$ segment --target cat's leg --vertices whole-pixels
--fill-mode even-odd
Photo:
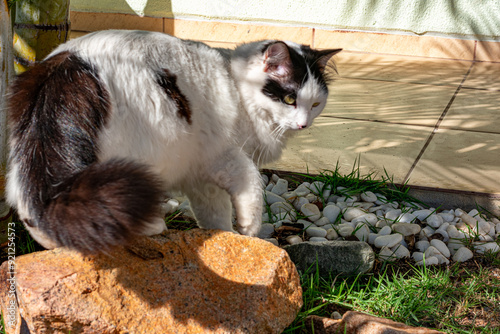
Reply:
[[[229,193],[233,205],[236,211],[238,231],[245,235],[256,236],[260,230],[262,219],[263,188],[260,173],[252,160],[240,149],[229,151],[218,159],[211,169],[211,176],[215,183]]]
[[[232,227],[232,207],[229,194],[224,190],[213,183],[205,182],[203,183],[198,183],[190,189],[186,190],[186,194],[188,197],[194,214],[200,227],[206,229],[219,229],[227,231],[234,231]]]

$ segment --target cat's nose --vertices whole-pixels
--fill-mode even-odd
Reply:
[[[307,127],[307,124],[303,125],[302,125],[298,123],[297,124],[297,128],[299,129],[303,129]]]

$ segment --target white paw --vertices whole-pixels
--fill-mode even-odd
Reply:
[[[143,234],[147,236],[151,236],[160,234],[167,229],[165,222],[162,218],[156,218],[143,232]]]

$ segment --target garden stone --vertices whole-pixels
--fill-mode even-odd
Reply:
[[[194,229],[187,231],[166,233],[149,238],[145,237],[137,238],[135,244],[110,250],[107,255],[84,256],[65,247],[16,257],[16,292],[18,328],[12,330],[18,334],[23,326],[23,332],[40,333],[162,333],[281,333],[295,318],[302,305],[301,283],[296,268],[285,251],[263,240],[215,230]],[[1,283],[0,288],[0,304],[4,315],[8,304],[7,284]],[[7,263],[0,267],[0,282],[7,282]]]
[[[283,195],[288,189],[288,181],[284,179],[279,179],[276,183],[274,187],[272,188],[271,192],[277,195]]]
[[[384,261],[392,261],[396,259],[396,257],[394,253],[389,247],[384,246],[380,249],[379,254],[379,258]]]
[[[369,191],[362,193],[360,196],[363,201],[373,203],[377,201],[377,197],[373,192]]]
[[[296,194],[301,197],[305,196],[311,192],[310,188],[309,190],[310,184],[307,182],[305,182],[298,186],[295,190]]]
[[[384,219],[380,220],[378,220],[375,226],[378,228],[382,229],[383,228],[387,226],[388,227],[390,228],[388,229],[391,229],[390,225],[389,227],[386,220]]]
[[[302,224],[304,229],[306,229],[312,226],[315,226],[314,223],[311,222],[306,220],[300,219],[296,222]]]
[[[279,220],[281,220],[287,218],[292,221],[295,221],[297,217],[297,213],[294,209],[293,205],[287,202],[275,202],[277,203],[273,203],[270,207],[272,213],[278,216],[279,216]]]
[[[358,208],[350,207],[346,209],[343,215],[343,218],[347,221],[351,221],[356,218],[363,215],[367,214],[367,212]]]
[[[381,206],[387,203],[387,199],[386,196],[382,195],[378,193],[374,194],[377,196],[377,201],[376,199],[375,204]]]
[[[447,232],[441,227],[433,233],[435,234],[433,235],[437,235],[438,234],[442,236],[443,240],[441,241],[446,242],[449,240],[449,236]]]
[[[259,232],[258,237],[262,239],[270,238],[274,233],[275,232],[274,225],[269,223],[265,223],[261,225],[261,228]]]
[[[374,241],[374,246],[378,248],[383,248],[381,247],[385,246],[389,248],[393,247],[398,244],[403,240],[403,236],[400,234],[392,234],[390,235],[386,235],[378,236]]]
[[[457,250],[464,246],[464,244],[459,240],[450,240],[447,245],[448,249],[449,249],[451,254],[455,254]]]
[[[358,238],[359,241],[363,241],[368,242],[369,238],[370,231],[368,227],[364,224],[363,223],[359,223],[356,227],[354,231],[354,235]]]
[[[410,252],[404,245],[399,244],[390,249],[393,251],[395,257],[398,259],[409,257],[410,257]]]
[[[402,214],[398,217],[397,221],[401,223],[413,223],[417,218],[414,214],[410,213],[407,212]]]
[[[438,251],[446,257],[450,257],[450,252],[446,244],[442,241],[437,239],[434,239],[430,241],[430,246],[431,246],[435,247]]]
[[[400,209],[393,209],[388,211],[387,211],[385,215],[385,218],[388,220],[394,221],[398,219],[402,212]]]
[[[391,226],[393,231],[401,234],[404,236],[416,235],[420,233],[421,229],[420,225],[414,224],[399,222],[400,223],[395,223]]]
[[[455,218],[454,214],[442,212],[437,214],[442,217],[444,222],[448,222],[448,223],[453,221]]]
[[[366,223],[372,226],[375,226],[378,219],[376,215],[372,213],[366,213],[366,214],[359,216],[351,220],[352,223],[355,224],[360,223],[358,222]]]
[[[416,262],[422,261],[424,257],[424,253],[422,252],[414,252],[412,255],[412,257],[415,261]]]
[[[429,246],[425,251],[424,254],[426,258],[428,258],[437,254],[441,254],[438,249],[433,246]]]
[[[296,210],[300,211],[301,207],[305,204],[309,203],[309,202],[306,198],[302,197],[298,197],[293,201],[293,205]]]
[[[452,259],[457,262],[464,262],[469,260],[473,258],[473,252],[469,249],[468,248],[463,246],[458,249],[453,256]]]
[[[439,263],[439,261],[437,257],[433,256],[426,258],[421,261],[417,262],[416,265],[418,266],[422,266],[425,262],[425,266],[438,265]]]
[[[318,207],[315,205],[311,203],[307,203],[302,206],[300,210],[309,220],[313,222],[317,220],[321,217],[321,213]]]
[[[335,223],[341,211],[341,209],[337,206],[333,204],[334,205],[328,205],[324,208],[323,212],[323,216],[327,218],[328,219],[330,223]]]
[[[429,238],[433,235],[435,231],[430,226],[426,226],[421,230],[420,235],[421,238]]]
[[[271,179],[274,183],[278,182],[279,178],[279,176],[273,173],[271,177]]]
[[[391,227],[387,226],[384,226],[378,233],[379,236],[388,235],[389,235],[393,232],[392,231]]]
[[[281,195],[281,197],[285,199],[286,201],[293,202],[297,197],[297,195],[295,191],[288,191]]]
[[[274,184],[275,183],[270,182],[265,188],[265,190],[271,192],[272,188],[273,190]]]
[[[296,235],[287,236],[285,240],[290,244],[295,244],[303,242],[302,238]]]
[[[345,274],[347,275],[365,273],[369,271],[373,268],[375,257],[374,253],[371,247],[365,242],[345,241],[328,241],[326,242],[305,242],[298,244],[285,246],[284,249],[289,253],[290,257],[297,267],[299,271],[304,272],[310,268],[314,273],[316,270],[316,260],[320,276],[327,277],[331,275]]]
[[[352,225],[344,224],[339,225],[339,226],[337,231],[339,235],[343,237],[347,237],[352,235],[354,231],[354,227],[350,226]]]
[[[426,221],[427,225],[430,226],[435,229],[439,228],[443,223],[444,222],[442,217],[436,214],[433,214],[427,218]]]
[[[330,220],[326,217],[322,217],[313,223],[316,224],[314,225],[321,227],[325,225],[329,225],[330,224]]]
[[[310,203],[317,202],[319,200],[317,196],[311,193],[305,196],[305,197],[308,201]]]
[[[492,252],[494,253],[500,251],[500,246],[495,242],[489,242],[487,243],[480,243],[476,244],[475,242],[474,248],[477,253],[483,254],[488,252]]]
[[[433,212],[433,211],[427,209],[423,209],[421,210],[417,210],[412,213],[421,221],[425,221]]]
[[[264,186],[268,184],[269,183],[269,179],[267,175],[263,174],[261,174],[261,176],[262,182]]]
[[[310,237],[324,237],[327,235],[327,231],[326,230],[319,227],[313,226],[311,226],[305,230],[306,234]]]
[[[320,242],[329,241],[324,237],[311,237],[309,240],[309,242]]]
[[[309,188],[313,194],[318,195],[320,195],[325,185],[323,182],[319,181],[315,181],[310,184]]]
[[[449,236],[449,238],[456,239],[464,239],[466,236],[464,232],[462,231],[457,230],[456,226],[452,225],[448,226],[447,230],[446,230]]]
[[[334,240],[338,238],[339,237],[337,231],[335,229],[331,228],[327,230],[327,232],[326,239],[329,240]]]
[[[368,243],[371,245],[375,244],[374,243],[374,241],[379,235],[375,233],[371,233],[369,234]]]
[[[279,246],[279,243],[277,239],[273,238],[268,238],[264,239],[264,240],[271,243],[276,246]]]
[[[323,191],[322,196],[325,201],[330,197],[332,189],[332,186],[330,185],[326,185],[323,189]]]
[[[164,215],[173,213],[178,209],[180,204],[178,200],[174,199],[169,199],[166,203],[162,203],[161,206],[163,216]]]
[[[271,205],[278,202],[285,202],[285,199],[280,196],[275,194],[271,192],[266,190],[265,193],[265,198],[264,196],[265,202],[269,205]]]

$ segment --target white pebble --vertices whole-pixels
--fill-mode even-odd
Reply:
[[[404,236],[416,235],[420,233],[421,229],[420,225],[415,224],[399,222],[400,223],[395,223],[391,226],[393,231],[401,234]]]
[[[339,237],[337,231],[335,229],[331,228],[327,230],[327,232],[326,239],[330,240],[334,240],[338,238]]]
[[[367,212],[358,208],[350,207],[346,209],[343,215],[343,218],[347,221],[351,221],[356,218],[363,215],[367,214]]]
[[[314,226],[314,223],[311,222],[306,220],[300,219],[296,222],[302,224],[304,229],[306,229],[310,227],[310,226]]]
[[[295,189],[297,196],[305,196],[311,192],[309,188],[310,184],[308,182],[304,182]]]
[[[378,220],[377,216],[375,214],[371,213],[368,213],[361,216],[354,218],[351,222],[354,224],[356,224],[360,222],[370,224],[368,225],[375,226]]]
[[[381,249],[379,252],[379,257],[380,259],[385,261],[390,260],[394,260],[396,259],[396,255],[394,253],[389,247],[385,246],[381,248]]]
[[[322,237],[310,237],[309,241],[312,242],[320,242],[329,241],[326,238]]]
[[[433,212],[433,211],[427,209],[423,209],[421,210],[417,210],[412,213],[421,221],[425,221]]]
[[[473,258],[473,252],[469,249],[466,247],[462,246],[456,251],[452,258],[454,261],[459,262],[464,262]]]
[[[408,212],[400,215],[397,219],[398,222],[403,223],[412,223],[418,218],[413,214]]]
[[[303,242],[302,238],[296,235],[287,236],[285,240],[290,244],[295,244]]]
[[[375,244],[374,243],[374,241],[379,235],[375,233],[371,233],[369,234],[368,243],[371,245]]]
[[[455,218],[454,214],[450,213],[442,212],[437,214],[442,217],[444,222],[452,222]]]
[[[424,253],[422,252],[414,252],[412,255],[412,257],[415,261],[416,262],[422,261],[424,257]]]
[[[392,248],[391,249],[396,257],[396,258],[400,259],[403,258],[410,257],[410,251],[404,246],[400,244],[398,245],[397,245]]]
[[[395,221],[400,215],[401,213],[401,210],[399,209],[393,209],[386,212],[385,217],[388,221],[389,220]]]
[[[476,244],[474,247],[475,251],[481,254],[483,254],[489,252],[490,252],[494,253],[500,251],[500,246],[495,242],[490,242],[486,243]]]
[[[387,226],[384,226],[378,233],[379,236],[388,235],[389,235],[393,232],[392,231],[391,227]]]
[[[310,193],[305,196],[305,197],[310,203],[318,201],[318,197],[315,195],[311,193]]]
[[[368,227],[364,224],[363,223],[359,223],[356,227],[354,234],[358,239],[360,241],[368,242],[369,238],[370,231]]]
[[[420,235],[421,239],[424,238],[430,238],[434,233],[435,232],[434,229],[429,226],[426,226],[421,230]]]
[[[319,181],[315,181],[310,184],[309,188],[313,194],[318,195],[320,195],[321,194],[325,184],[323,182]]]
[[[438,249],[433,246],[429,246],[425,251],[424,254],[426,258],[433,256],[435,256],[437,254],[441,254]]]
[[[275,194],[271,192],[266,190],[265,193],[265,202],[269,205],[271,205],[277,202],[285,202],[285,199],[280,196]]]
[[[265,190],[270,192],[273,188],[274,187],[274,183],[270,182],[265,188]]]
[[[295,191],[288,191],[281,195],[284,199],[290,202],[293,202],[297,197],[297,195]]]
[[[313,221],[313,222],[317,220],[321,217],[321,213],[318,207],[315,205],[311,203],[307,203],[302,206],[300,210],[309,220]]]
[[[313,226],[309,226],[305,231],[308,236],[311,237],[324,237],[327,235],[327,231],[326,230],[319,227]]]
[[[442,254],[446,257],[450,257],[450,252],[446,244],[442,241],[437,239],[434,239],[430,241],[430,245],[434,247]]]
[[[428,225],[434,228],[435,229],[440,227],[443,223],[444,222],[442,217],[436,214],[431,214],[426,220],[427,225]]]
[[[258,234],[258,237],[262,239],[270,238],[274,233],[275,232],[273,224],[265,223],[261,225],[261,228]]]
[[[420,240],[415,243],[415,248],[419,250],[421,252],[425,252],[425,251],[430,245],[429,241],[425,240]]]
[[[321,217],[321,218],[314,222],[315,225],[321,227],[327,225],[331,224],[330,223],[329,219],[325,217]]]
[[[327,205],[323,210],[323,216],[327,218],[328,219],[330,223],[335,223],[341,211],[341,209],[337,206],[333,204],[334,205]]]
[[[373,192],[369,191],[362,193],[360,196],[362,200],[366,202],[370,202],[373,203],[377,201],[377,197]]]
[[[354,231],[354,227],[350,226],[352,225],[344,224],[340,224],[337,231],[340,236],[345,237],[352,235],[352,234]]]
[[[300,208],[305,204],[309,203],[309,202],[306,198],[302,197],[297,197],[293,202],[293,206],[294,204],[295,209],[300,211]]]
[[[269,242],[275,245],[275,246],[279,246],[279,244],[277,240],[273,238],[268,238],[264,239],[264,240]]]
[[[378,248],[385,246],[390,248],[393,247],[398,244],[403,240],[403,236],[400,234],[392,234],[390,235],[386,235],[378,236],[374,241],[374,246]]]
[[[425,266],[438,265],[439,263],[439,261],[437,257],[433,256],[426,258],[421,261],[417,262],[416,265],[421,266],[425,264]]]
[[[276,183],[274,187],[272,188],[271,192],[276,193],[274,194],[281,195],[288,191],[288,181],[280,178]]]
[[[269,179],[267,175],[263,174],[262,173],[261,177],[263,184],[263,185],[267,185],[269,183]]]
[[[174,212],[178,209],[179,205],[179,201],[178,201],[175,199],[169,199],[166,203],[162,203],[161,206],[161,208],[163,215],[168,214],[170,214]]]

